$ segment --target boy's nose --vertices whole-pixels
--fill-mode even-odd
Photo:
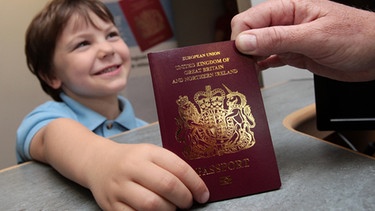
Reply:
[[[105,58],[114,54],[114,49],[112,45],[106,42],[102,42],[99,47],[98,52],[98,57],[101,59]]]

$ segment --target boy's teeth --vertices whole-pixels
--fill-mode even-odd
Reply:
[[[111,72],[117,69],[117,67],[112,67],[110,68],[104,69],[104,70],[98,73],[98,76],[100,74],[104,74],[110,72]]]
[[[116,69],[116,67],[113,67],[106,69],[101,72],[104,73],[110,72]]]

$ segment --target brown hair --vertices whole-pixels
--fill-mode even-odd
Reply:
[[[47,81],[55,78],[53,61],[56,44],[68,22],[73,15],[79,15],[88,23],[93,24],[88,12],[92,12],[105,22],[111,22],[115,24],[112,14],[104,4],[98,0],[53,0],[47,4],[41,12],[34,17],[27,30],[26,35],[26,41],[25,50],[28,68],[38,79],[41,85],[42,89],[56,101],[62,101],[59,95],[60,95],[61,89],[54,89],[48,85]]]

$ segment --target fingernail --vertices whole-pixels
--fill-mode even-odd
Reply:
[[[248,53],[252,51],[256,50],[257,44],[257,39],[255,35],[249,34],[241,34],[243,35],[239,35],[236,41],[237,43],[237,47],[241,52],[245,52]]]
[[[209,197],[209,195],[210,195],[208,191],[206,191],[206,193],[205,191],[201,197],[200,202],[200,203],[204,203],[208,201]]]

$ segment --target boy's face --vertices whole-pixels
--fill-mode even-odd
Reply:
[[[89,14],[94,25],[92,25],[88,20],[87,24],[80,15],[72,16],[57,42],[54,57],[54,67],[55,79],[51,80],[49,84],[56,89],[61,87],[66,94],[76,99],[105,97],[117,95],[119,91],[125,88],[129,74],[131,65],[129,50],[127,46],[121,38],[118,29],[110,22],[105,22],[93,13]]]

